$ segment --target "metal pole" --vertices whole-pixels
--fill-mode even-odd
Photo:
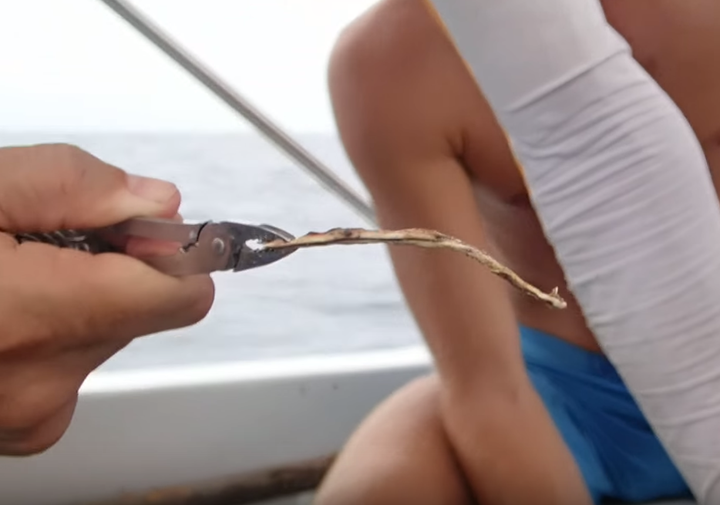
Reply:
[[[140,33],[204,85],[219,98],[253,125],[281,150],[297,162],[330,191],[343,200],[372,224],[376,224],[373,209],[356,193],[339,178],[333,171],[318,160],[260,112],[218,76],[214,74],[128,2],[124,0],[99,0],[124,19]]]

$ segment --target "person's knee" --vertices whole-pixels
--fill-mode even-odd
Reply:
[[[402,387],[374,409],[351,436],[323,481],[314,499],[313,505],[362,505],[369,503],[376,505],[391,505],[408,493],[404,475],[409,469],[407,440],[423,439],[424,421],[432,410],[434,382],[431,377],[421,377]]]
[[[439,382],[435,375],[416,379],[401,388],[378,407],[363,423],[350,439],[333,467],[324,480],[315,498],[315,505],[356,505],[371,503],[375,505],[395,505],[399,503],[413,503],[419,505],[441,503],[452,505],[469,503],[461,474],[456,466],[449,446],[443,433],[439,410]]]
[[[439,377],[434,373],[418,377],[410,381],[390,396],[388,401],[392,401],[397,407],[401,406],[422,412],[426,415],[435,411],[438,404],[440,393],[440,384]]]

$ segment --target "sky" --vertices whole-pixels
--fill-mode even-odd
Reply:
[[[247,124],[98,0],[0,0],[0,131],[189,131],[232,132],[252,130]],[[372,0],[133,0],[134,4],[280,126],[297,133],[329,133],[336,132],[327,93],[326,68],[333,42],[344,26],[376,1]]]

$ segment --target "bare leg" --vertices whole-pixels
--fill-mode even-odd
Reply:
[[[471,505],[473,501],[454,457],[440,418],[439,388],[437,378],[433,376],[417,380],[402,388],[377,408],[364,422],[351,438],[318,492],[315,505]]]

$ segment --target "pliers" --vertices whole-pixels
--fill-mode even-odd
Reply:
[[[20,242],[31,241],[43,242],[93,253],[108,252],[123,252],[121,247],[115,246],[133,236],[180,244],[177,253],[167,256],[156,256],[139,258],[145,263],[164,273],[175,276],[182,276],[223,271],[242,271],[268,265],[286,257],[298,249],[290,247],[279,249],[263,249],[262,244],[277,240],[290,241],[296,237],[287,232],[269,225],[254,225],[231,222],[215,222],[211,221],[195,224],[189,224],[166,219],[150,218],[133,218],[114,225],[92,230],[66,230],[49,233],[32,233],[16,234],[15,238]]]

